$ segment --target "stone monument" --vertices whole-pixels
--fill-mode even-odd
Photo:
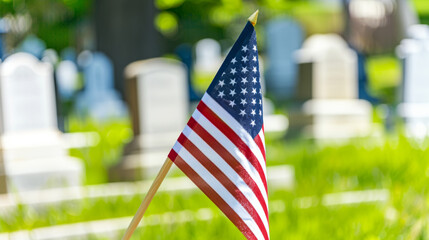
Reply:
[[[156,174],[166,158],[170,150],[182,131],[188,119],[188,103],[187,73],[184,64],[176,60],[161,58],[133,62],[125,68],[125,74],[127,81],[127,99],[131,113],[134,135],[133,141],[125,148],[123,160],[120,164],[112,169],[113,178],[126,180],[148,178],[152,177]]]
[[[306,40],[302,49],[296,53],[297,60],[299,64],[299,80],[297,85],[296,98],[298,107],[291,111],[290,118],[290,134],[302,134],[308,137],[318,139],[341,139],[362,136],[366,136],[371,132],[372,116],[372,108],[369,102],[362,100],[358,100],[357,57],[354,51],[348,48],[347,44],[340,36],[332,34],[325,35],[315,35]]]
[[[1,113],[0,124],[1,142],[0,149],[1,153],[0,170],[0,193],[8,192],[34,190],[52,187],[75,186],[81,183],[83,167],[79,160],[68,156],[59,131],[57,127],[53,70],[50,64],[40,62],[32,55],[25,53],[18,53],[8,57],[0,66],[0,99]]]
[[[429,133],[429,71],[428,67],[429,61],[429,26],[425,25],[415,25],[410,27],[408,33],[408,38],[403,40],[397,50],[398,56],[402,59],[403,67],[403,81],[401,85],[401,102],[398,106],[398,112],[405,122],[405,130],[407,135],[415,137],[427,137]]]

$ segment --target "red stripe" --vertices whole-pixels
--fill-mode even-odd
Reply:
[[[172,148],[169,154],[168,153],[168,158],[172,161],[174,162],[177,156],[177,154]]]
[[[268,213],[267,204],[264,199],[261,191],[253,179],[250,175],[233,155],[226,149],[192,117],[191,117],[187,125],[197,134],[220,156],[221,156],[228,165],[235,170],[236,173],[240,176],[253,192],[258,199],[265,213],[268,221]]]
[[[198,110],[231,141],[245,156],[247,160],[251,163],[258,172],[263,183],[267,190],[267,185],[266,178],[265,174],[258,160],[251,150],[235,132],[201,100],[197,107]]]
[[[174,163],[202,190],[204,194],[208,196],[215,204],[231,221],[245,236],[249,240],[257,239],[253,232],[251,230],[240,217],[211,187],[179,156],[177,156]]]
[[[259,148],[262,154],[265,161],[266,163],[266,160],[265,149],[260,136],[259,133],[254,139],[255,142]]]
[[[182,133],[178,139],[178,142],[197,160],[229,191],[249,214],[253,219],[263,234],[265,239],[268,239],[267,230],[264,225],[259,215],[253,206],[251,202],[246,198],[242,192],[211,160]]]

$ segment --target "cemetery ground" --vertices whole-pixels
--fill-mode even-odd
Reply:
[[[267,134],[267,166],[274,166],[288,164],[295,167],[295,185],[293,189],[269,188],[270,232],[272,239],[428,239],[429,215],[429,197],[427,183],[429,176],[429,140],[417,141],[398,136],[390,136],[350,140],[346,143],[318,144],[309,140],[284,140],[283,135]],[[132,239],[244,239],[241,234],[210,200],[198,190],[190,191],[163,191],[158,193],[151,204],[141,226]],[[129,195],[115,195],[68,201],[44,206],[34,206],[20,205],[13,209],[1,209],[0,214],[0,233],[39,229],[45,227],[111,219],[120,219],[133,216],[144,196],[143,190]],[[78,120],[71,120],[71,126],[74,131],[99,131],[100,137],[97,145],[89,148],[72,150],[70,154],[84,159],[86,167],[86,185],[107,184],[107,171],[118,159],[121,154],[121,145],[131,139],[131,128],[129,122],[112,122],[96,129],[92,124],[79,125]],[[101,236],[93,235],[88,239],[106,239]],[[181,173],[176,173],[171,177],[180,177]],[[130,219],[126,218],[123,222],[128,223]]]

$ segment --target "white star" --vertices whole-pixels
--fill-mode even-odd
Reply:
[[[254,55],[252,59],[255,63],[257,60],[256,55],[255,57]]]
[[[251,111],[251,115],[254,116],[256,114],[255,109],[252,109]]]
[[[243,46],[242,47],[242,51],[247,52],[248,51],[248,47],[245,45]]]
[[[256,103],[256,99],[252,98],[251,102],[254,106]]]
[[[249,60],[248,59],[247,56],[242,57],[242,60],[241,61],[245,63]]]
[[[224,80],[220,80],[222,81],[219,81],[218,85],[220,85],[222,87],[225,85]]]
[[[246,83],[248,82],[247,79],[248,78],[242,78],[241,83],[245,84]]]
[[[262,114],[261,110],[259,110],[259,114],[261,117]]]
[[[231,100],[233,101],[230,101],[229,105],[232,107],[233,107],[237,104],[235,104],[235,100]]]
[[[242,87],[241,92],[244,96],[247,92],[248,91],[244,88],[243,89]]]
[[[241,72],[244,73],[248,72],[247,67],[242,67],[242,68]]]
[[[247,104],[246,100],[245,99],[241,99],[240,105],[241,103],[243,106]]]
[[[222,75],[223,76],[227,73],[223,72]]]
[[[259,89],[259,93],[262,94],[261,89]]]
[[[255,85],[257,82],[257,81],[256,77],[253,77],[252,81]]]
[[[252,94],[256,94],[257,93],[256,88],[252,88]]]
[[[234,86],[236,83],[235,77],[234,79],[232,79],[230,80],[230,84]]]
[[[259,100],[259,105],[263,104],[262,103],[262,100],[260,98]]]
[[[231,60],[232,65],[233,63],[234,65],[237,61],[235,57]]]
[[[257,72],[257,68],[255,67],[254,66],[252,71],[255,73]]]
[[[240,110],[240,111],[239,115],[243,116],[247,114],[246,113],[245,110]]]
[[[252,126],[253,128],[256,124],[255,123],[255,120],[251,120],[251,123],[250,123]]]
[[[218,95],[218,97],[223,98],[223,96],[225,96],[224,92],[222,91],[220,91]]]
[[[234,89],[230,90],[230,93],[228,93],[232,96],[234,96],[236,93]]]
[[[234,75],[236,72],[236,68],[232,68],[230,73]]]
[[[257,49],[256,45],[253,45],[253,49],[256,53]]]

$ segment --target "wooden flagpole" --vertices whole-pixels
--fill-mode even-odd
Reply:
[[[170,169],[173,163],[169,158],[167,158],[164,163],[161,169],[155,179],[146,195],[137,212],[133,218],[124,235],[122,239],[123,240],[129,240],[140,222],[142,218],[150,203],[162,182]]]
[[[140,222],[142,218],[150,203],[162,182],[167,174],[173,163],[168,157],[164,163],[160,171],[156,177],[150,188],[148,192],[135,215],[132,220],[122,239],[123,240],[129,240]],[[259,10],[256,10],[247,20],[254,26],[256,25],[258,16]]]

